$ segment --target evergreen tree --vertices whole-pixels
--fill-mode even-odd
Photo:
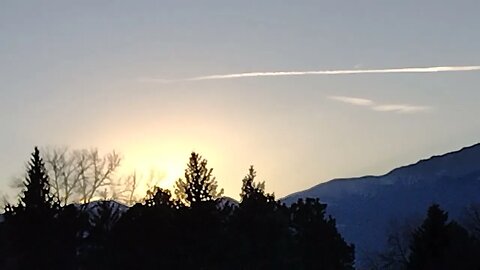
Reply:
[[[173,208],[175,207],[175,203],[172,199],[170,190],[166,189],[164,189],[155,186],[153,189],[147,191],[147,195],[145,199],[144,200],[144,204],[149,207],[153,207],[160,208],[160,207]]]
[[[199,154],[192,152],[189,162],[185,171],[185,180],[179,179],[176,183],[175,195],[184,205],[194,207],[198,202],[213,201],[224,194],[222,188],[218,193],[217,188],[218,186],[216,181],[212,174],[213,169],[207,169],[207,160],[202,158]]]
[[[44,165],[37,147],[32,154],[28,169],[27,176],[24,182],[25,186],[20,197],[18,204],[14,206],[10,205],[6,206],[5,213],[6,255],[7,260],[5,268],[10,267],[14,269],[58,269],[62,268],[59,258],[61,253],[60,244],[61,239],[58,236],[58,223],[55,216],[59,213],[59,205],[57,201],[50,193],[50,187]]]
[[[241,193],[240,196],[242,201],[248,200],[249,198],[253,198],[259,196],[266,196],[265,191],[265,182],[261,182],[257,183],[254,182],[256,177],[256,172],[253,166],[250,166],[248,173],[244,178],[242,181]]]
[[[243,180],[240,205],[235,210],[230,222],[231,249],[235,251],[229,259],[234,266],[234,269],[291,269],[292,265],[290,264],[289,247],[288,208],[276,201],[274,195],[266,193],[263,182],[255,183],[256,173],[253,167],[250,167],[247,175]]]
[[[18,215],[23,214],[33,216],[52,217],[59,211],[59,203],[50,192],[50,187],[44,163],[40,156],[40,152],[36,146],[30,160],[27,175],[23,183],[24,187],[18,203],[16,206],[7,205],[5,211],[7,216]]]
[[[449,244],[447,224],[448,218],[448,214],[442,210],[440,208],[438,204],[433,204],[428,210],[427,216],[422,225],[413,233],[413,240],[410,248],[411,252],[409,259],[409,269],[441,269],[440,259],[446,255],[446,249]]]
[[[410,248],[410,253],[408,265],[407,269],[417,270],[470,269],[480,269],[480,262],[477,255],[480,253],[478,242],[473,239],[464,228],[454,221],[448,222],[448,214],[444,211],[440,209],[439,205],[435,204],[428,209],[427,217],[422,224],[413,234],[413,239]]]
[[[178,250],[182,269],[213,269],[218,267],[220,259],[222,236],[222,224],[223,218],[217,206],[217,199],[221,197],[223,193],[223,189],[217,191],[217,182],[212,174],[213,169],[207,168],[207,160],[202,158],[199,154],[193,152],[190,157],[189,162],[185,171],[185,180],[179,179],[176,184],[175,194],[180,204],[176,215],[178,227],[178,234],[176,240],[178,244],[182,248]]]
[[[307,270],[318,269],[332,270],[349,269],[354,269],[354,249],[353,245],[348,245],[336,229],[336,223],[334,218],[325,216],[326,204],[323,204],[317,199],[308,198],[304,200],[300,199],[290,207],[291,215],[291,228],[293,229],[296,257],[295,255],[297,269],[303,269]]]

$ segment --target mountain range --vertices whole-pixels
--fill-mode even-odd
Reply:
[[[439,204],[442,209],[448,211],[450,217],[461,222],[465,216],[467,206],[480,203],[480,144],[476,144],[457,151],[421,160],[416,163],[394,169],[385,175],[335,179],[319,184],[306,190],[294,193],[280,200],[284,203],[290,204],[301,198],[319,198],[322,202],[327,204],[327,213],[336,219],[338,229],[346,241],[355,245],[357,262],[362,262],[368,256],[384,249],[387,241],[387,235],[393,225],[405,222],[416,222],[417,226],[426,215],[427,208],[434,203]],[[85,209],[91,217],[95,216],[100,206],[98,202],[93,202],[85,205],[76,205]],[[129,207],[112,201],[113,209],[121,213],[125,212]],[[233,199],[226,197],[220,201],[221,206],[227,202],[234,204],[238,203]],[[0,224],[4,216],[0,215]]]
[[[439,204],[442,209],[448,211],[450,217],[460,221],[464,217],[467,207],[480,201],[480,144],[476,144],[457,151],[429,158],[410,165],[397,168],[384,175],[378,176],[367,176],[333,180],[319,184],[309,189],[292,194],[281,200],[287,204],[291,204],[301,198],[314,197],[327,204],[327,212],[336,219],[338,229],[348,242],[355,244],[357,256],[359,260],[372,253],[383,249],[386,245],[388,232],[394,224],[398,224],[410,220],[421,221],[426,215],[427,208],[434,203]]]

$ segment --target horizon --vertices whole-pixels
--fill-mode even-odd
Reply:
[[[474,125],[480,112],[478,107],[480,78],[480,37],[474,27],[480,23],[477,13],[480,3],[469,1],[451,3],[404,1],[400,3],[306,2],[293,5],[284,1],[226,3],[219,1],[200,3],[181,3],[177,1],[118,1],[109,4],[90,1],[72,4],[55,0],[45,3],[29,1],[3,3],[0,13],[0,35],[5,39],[0,45],[0,115],[3,131],[0,137],[0,191],[16,197],[9,185],[12,179],[23,175],[25,163],[34,146],[79,149],[97,148],[104,154],[115,149],[125,157],[120,174],[136,172],[147,176],[154,169],[161,187],[170,187],[183,174],[190,152],[195,151],[206,158],[226,196],[238,199],[241,182],[251,164],[258,170],[258,179],[266,182],[266,190],[281,198],[332,179],[369,175],[382,175],[395,168],[436,155],[451,152],[479,142],[480,127]]]
[[[433,153],[428,156],[419,159],[415,161],[408,162],[386,170],[386,171],[376,174],[353,175],[348,177],[337,177],[325,180],[312,185],[313,186],[304,187],[281,196],[275,194],[278,201],[294,195],[298,194],[316,187],[324,183],[336,180],[341,180],[358,179],[368,177],[382,177],[387,175],[396,170],[416,165],[422,162],[431,160],[432,159],[458,153],[464,150],[480,145],[480,141],[479,142],[468,145],[442,153]],[[148,191],[156,187],[158,187],[169,190],[173,193],[175,189],[175,182],[179,179],[184,179],[183,173],[180,177],[171,178],[168,174],[163,176],[161,171],[151,171],[150,173],[156,178],[150,179],[145,179],[150,176],[140,175],[139,177],[140,183],[150,180],[152,182],[146,183],[150,186],[140,186],[135,193],[136,198],[134,202],[141,202],[146,196]],[[125,168],[120,165],[117,177],[126,177],[130,173],[129,168]],[[230,198],[239,201],[239,191],[236,197],[229,194],[223,194],[221,198]],[[128,205],[120,198],[106,198],[107,200],[117,202],[124,205]],[[20,189],[11,187],[11,194],[1,194],[6,195],[17,196],[14,191],[20,192]],[[105,200],[105,199],[97,196],[91,201],[85,203],[87,204],[93,202]],[[95,148],[87,149],[67,149],[68,151],[75,150],[96,150]],[[213,175],[215,178],[215,168],[208,166],[206,167],[213,169]],[[265,181],[267,192],[273,192],[268,190],[268,181]],[[221,180],[219,183],[219,188],[223,189]],[[60,149],[58,148],[51,148],[53,149],[43,148],[45,150]],[[5,199],[11,199],[11,196],[6,196]],[[196,153],[199,154],[208,161],[206,157],[202,156],[201,153]],[[16,176],[21,180],[24,180],[20,176]],[[25,167],[27,167],[27,163],[25,160]],[[182,172],[186,169],[183,167]],[[259,181],[264,181],[261,178]]]

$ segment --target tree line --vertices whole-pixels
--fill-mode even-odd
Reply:
[[[6,204],[0,223],[0,269],[235,269],[318,269],[335,270],[355,268],[355,250],[353,245],[346,242],[336,228],[336,220],[325,213],[327,205],[320,202],[318,198],[305,198],[286,206],[265,190],[265,182],[257,182],[255,169],[251,166],[242,182],[239,202],[225,197],[205,159],[193,152],[188,161],[184,177],[177,181],[173,192],[159,187],[152,187],[142,200],[129,207],[110,200],[91,201],[92,188],[100,187],[108,182],[119,160],[113,153],[101,158],[93,152],[83,152],[84,158],[97,159],[97,165],[80,167],[79,163],[94,164],[82,160],[82,155],[77,156],[75,162],[57,162],[62,156],[46,157],[46,164],[36,147],[31,157],[17,204]],[[480,269],[480,212],[478,207],[469,207],[470,225],[467,229],[448,217],[448,213],[443,210],[436,203],[428,209],[425,219],[420,225],[397,229],[388,236],[388,247],[373,258],[367,268],[374,270],[385,269],[404,270]],[[55,170],[53,164],[78,164],[71,168],[60,167]],[[91,177],[87,185],[79,184],[86,176]],[[78,174],[78,168],[85,168],[83,175]],[[75,197],[78,203],[69,203]],[[100,184],[95,185],[95,179],[99,179]],[[92,176],[96,170],[98,178]],[[78,188],[86,185],[84,191]]]
[[[389,233],[387,237],[387,248],[372,258],[368,264],[368,269],[377,270],[421,270],[437,270],[460,269],[471,270],[480,269],[480,240],[478,232],[480,232],[480,215],[479,208],[474,205],[469,206],[467,210],[466,227],[454,220],[449,219],[448,213],[442,209],[438,204],[433,204],[428,208],[426,217],[419,226],[413,226],[408,222]]]
[[[264,182],[257,182],[254,167],[250,168],[242,183],[241,199],[238,203],[223,196],[223,190],[219,188],[212,169],[207,167],[207,160],[196,153],[191,153],[184,176],[175,183],[174,195],[168,190],[157,187],[151,188],[142,201],[128,208],[108,200],[79,204],[67,204],[68,185],[61,186],[64,191],[53,188],[46,167],[39,150],[35,148],[30,160],[22,191],[16,204],[6,204],[0,228],[0,269],[354,269],[354,246],[345,242],[337,230],[335,219],[325,214],[326,206],[317,199],[305,199],[288,206],[275,199],[274,195],[266,192]]]

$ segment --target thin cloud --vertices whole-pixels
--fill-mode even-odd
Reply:
[[[431,107],[425,106],[417,106],[406,104],[390,104],[386,105],[381,105],[372,107],[373,110],[383,112],[390,112],[405,113],[409,113],[426,112],[431,110]]]
[[[373,101],[369,99],[352,97],[340,96],[329,96],[330,99],[342,102],[349,104],[361,106],[370,106],[374,104],[374,102]]]
[[[353,97],[341,96],[328,96],[329,99],[345,103],[352,105],[368,107],[370,109],[379,112],[385,112],[406,113],[404,114],[410,113],[414,113],[427,112],[433,109],[428,106],[421,106],[406,104],[376,104],[373,100],[364,98]]]
[[[403,73],[425,73],[448,72],[475,71],[480,71],[480,66],[434,66],[432,67],[409,67],[399,68],[377,69],[363,69],[341,70],[329,70],[307,71],[284,71],[262,72],[256,72],[238,73],[218,75],[213,75],[194,77],[185,79],[182,81],[197,81],[210,80],[233,79],[237,78],[260,77],[287,76],[319,75],[344,75],[367,74]],[[153,81],[157,79],[152,79]]]

